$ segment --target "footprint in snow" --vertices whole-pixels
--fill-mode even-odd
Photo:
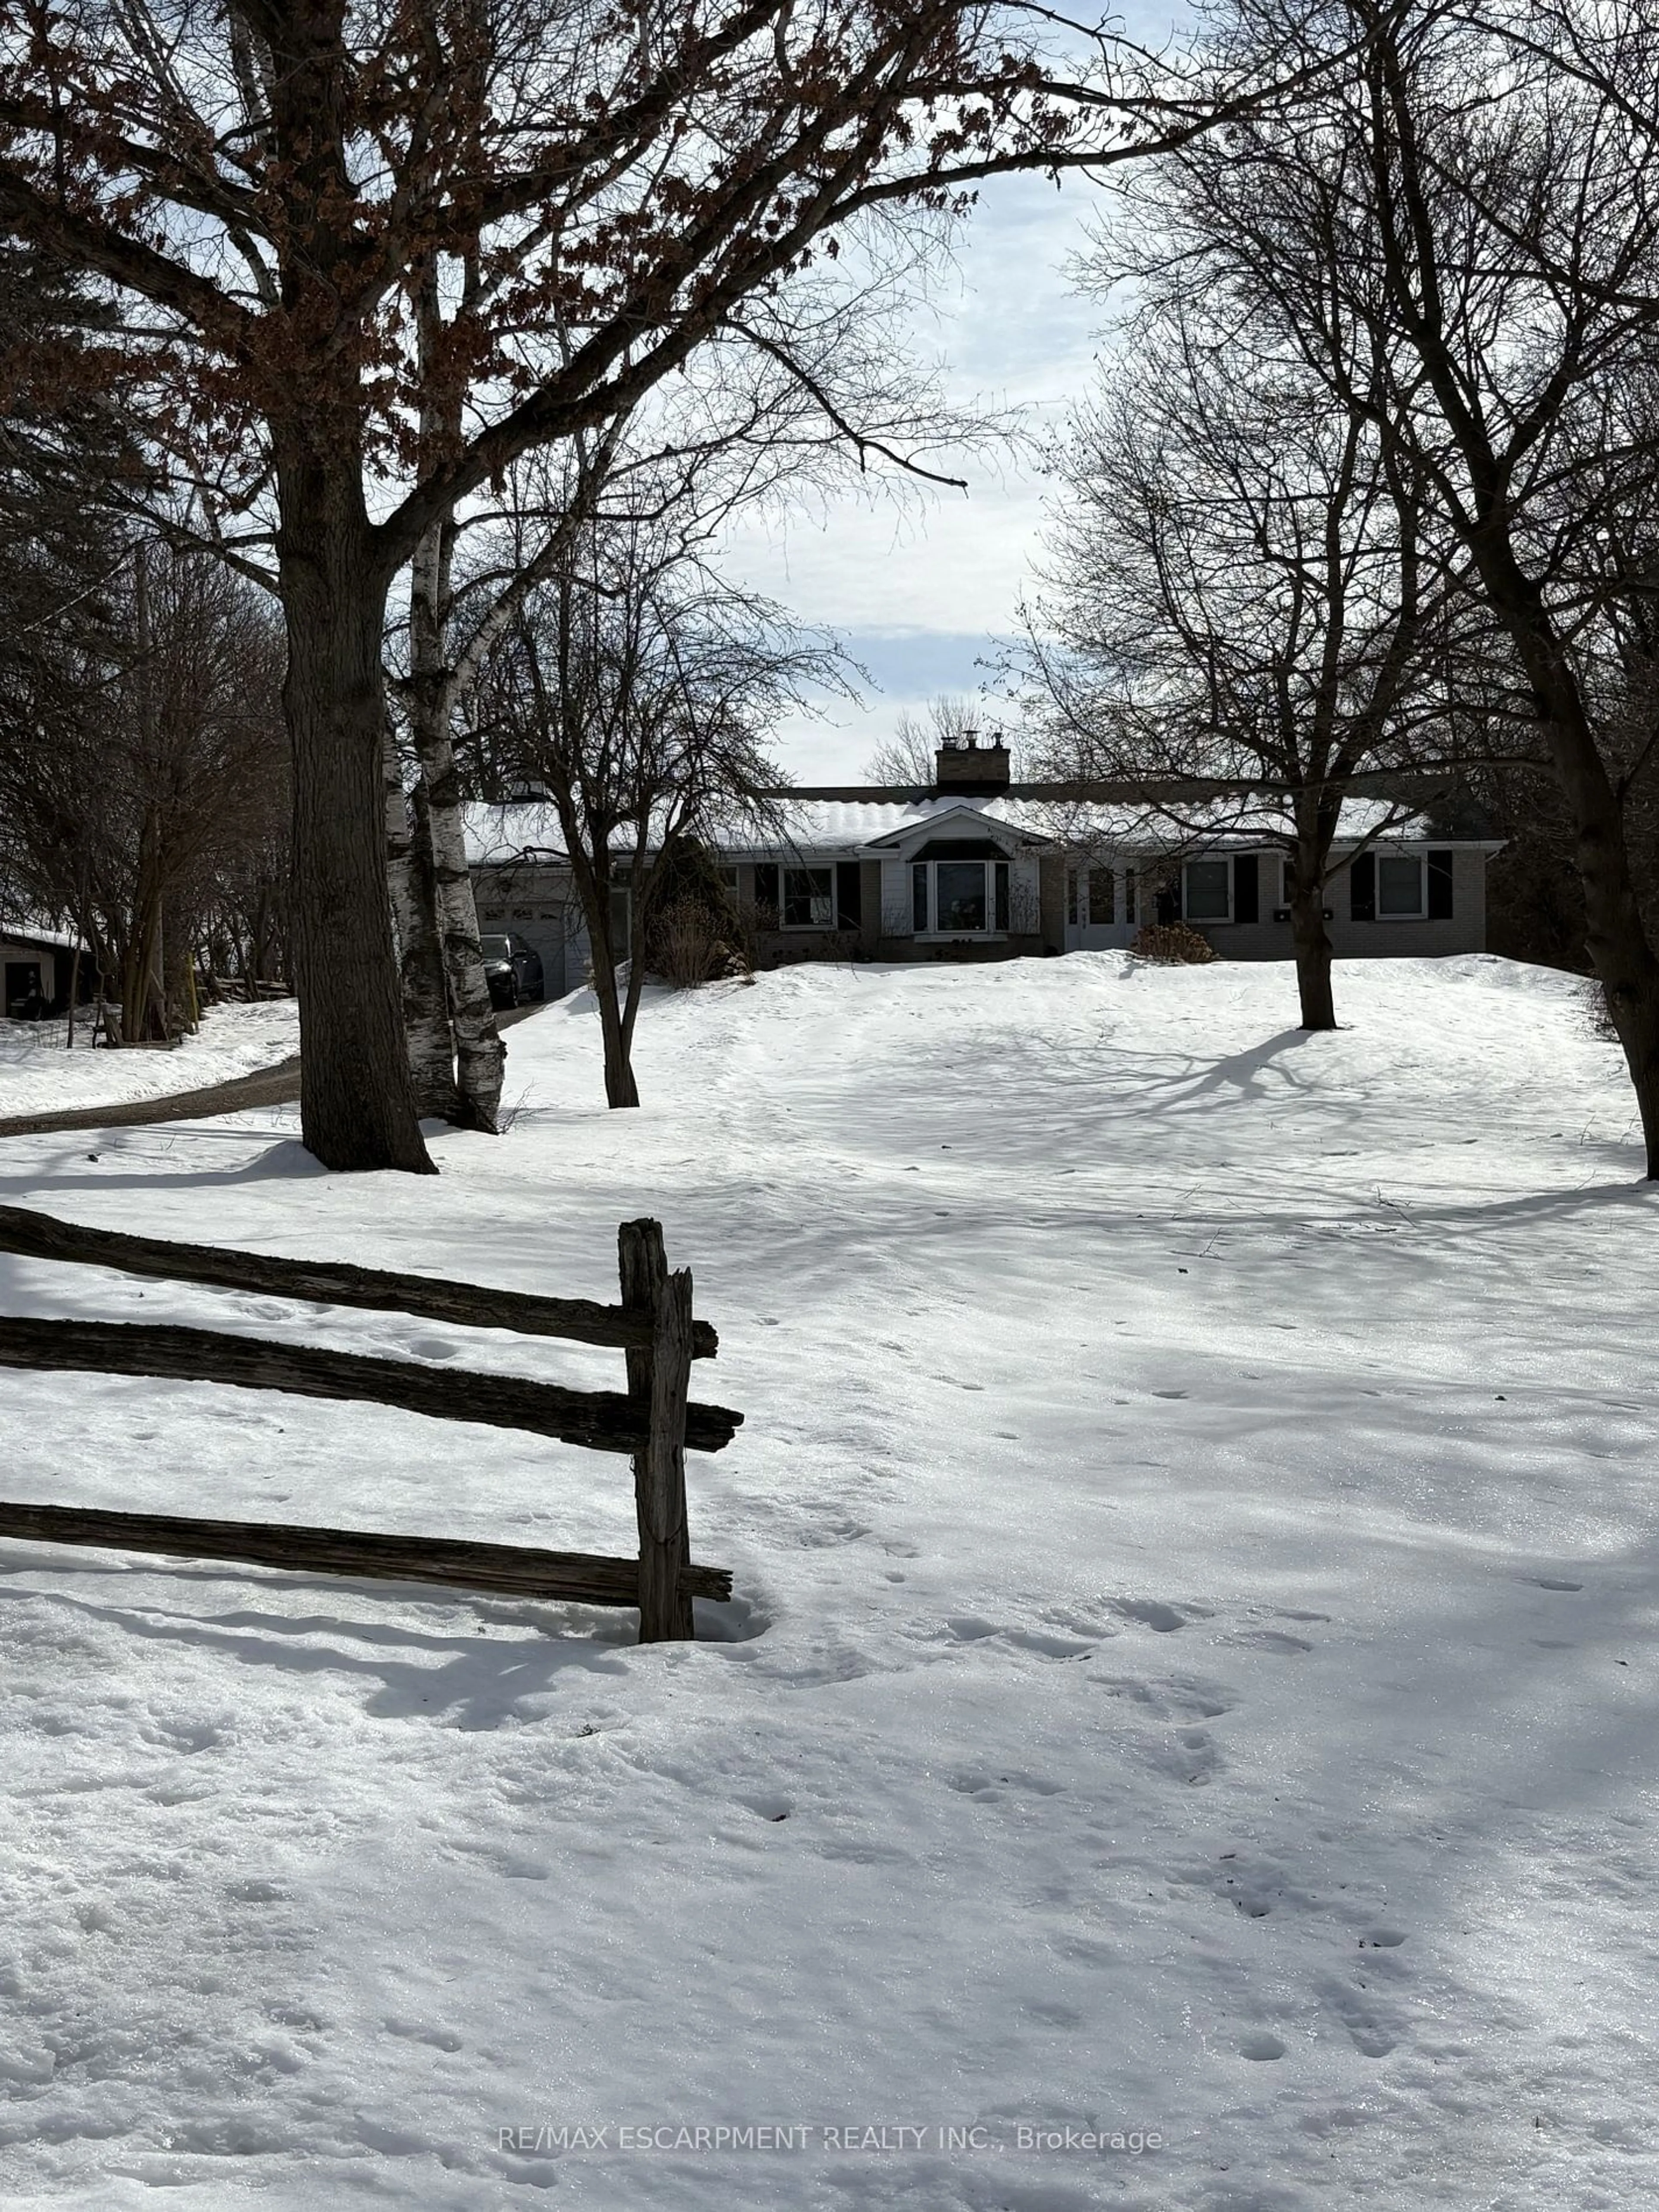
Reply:
[[[1133,1677],[1097,1678],[1108,1696],[1125,1698],[1148,1708],[1159,1717],[1180,1722],[1219,1718],[1232,1708],[1233,1700],[1215,1685],[1200,1680],[1176,1677],[1159,1683]]]
[[[973,1768],[957,1771],[946,1777],[947,1784],[955,1792],[986,1802],[998,1802],[1006,1791],[1024,1792],[1045,1797],[1062,1794],[1064,1784],[1017,1770],[1006,1771]]]
[[[1173,1741],[1148,1745],[1141,1753],[1145,1764],[1164,1777],[1189,1787],[1207,1787],[1224,1765],[1219,1752],[1204,1732],[1194,1729],[1180,1731]]]
[[[763,1793],[738,1800],[750,1811],[769,1823],[780,1824],[789,1819],[794,1809],[792,1800],[775,1793]]]
[[[1256,2062],[1273,2062],[1283,2057],[1286,2051],[1286,2045],[1277,2037],[1267,2033],[1250,2033],[1241,2038],[1238,2046],[1239,2055],[1245,2059]]]
[[[421,2043],[447,2053],[459,2052],[463,2047],[463,2039],[453,2032],[391,2015],[382,2022],[387,2033],[400,2039]]]
[[[1190,1620],[1211,1618],[1208,1609],[1191,1605],[1181,1607],[1158,1601],[1123,1599],[1111,1601],[1111,1610],[1125,1620],[1139,1624],[1159,1634],[1174,1633],[1186,1626]]]
[[[817,1526],[804,1528],[796,1534],[795,1541],[799,1547],[809,1549],[828,1548],[858,1540],[869,1535],[871,1532],[867,1525],[847,1517],[828,1519]]]
[[[1051,1631],[997,1623],[976,1615],[950,1616],[944,1626],[950,1638],[958,1643],[975,1644],[995,1638],[1018,1650],[1045,1658],[1068,1659],[1088,1656],[1096,1647],[1092,1641]]]
[[[1400,2039],[1401,2030],[1395,2015],[1365,1987],[1328,1978],[1320,1987],[1320,1994],[1342,2024],[1355,2048],[1365,2057],[1387,2057]]]

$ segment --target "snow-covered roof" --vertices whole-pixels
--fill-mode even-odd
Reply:
[[[0,941],[73,951],[79,945],[81,951],[88,950],[84,939],[78,939],[75,933],[31,919],[0,919]]]
[[[1087,849],[1170,852],[1194,845],[1248,848],[1289,838],[1294,828],[1285,806],[1268,800],[1210,800],[1168,811],[1144,805],[1026,795],[1017,789],[1004,793],[896,793],[892,799],[777,793],[777,825],[757,830],[751,819],[711,840],[719,850],[765,858],[800,852],[878,856],[880,850],[948,816],[975,816],[1035,842]],[[556,809],[542,801],[471,805],[465,809],[468,860],[475,866],[563,858],[564,848]],[[1436,833],[1422,814],[1403,817],[1387,801],[1353,797],[1343,807],[1339,845],[1346,846],[1383,831],[1390,842],[1420,842]]]
[[[1294,837],[1294,820],[1284,804],[1264,799],[1217,799],[1158,807],[1121,802],[1009,797],[991,802],[991,811],[1029,836],[1045,837],[1063,845],[1170,852],[1199,843],[1219,848],[1247,849]],[[1350,797],[1343,805],[1338,844],[1349,845],[1384,832],[1391,841],[1418,843],[1432,834],[1429,820],[1420,813],[1403,814],[1398,805],[1384,800]]]

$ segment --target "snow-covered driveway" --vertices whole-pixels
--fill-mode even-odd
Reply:
[[[441,1181],[321,1176],[282,1113],[0,1151],[0,1195],[101,1224],[610,1297],[617,1219],[654,1211],[723,1343],[696,1385],[748,1414],[734,1447],[690,1467],[695,1555],[735,1569],[738,1597],[697,1647],[631,1648],[627,1619],[0,1543],[0,2185],[8,2205],[354,2207],[926,2212],[1648,2207],[1658,2195],[1654,1785],[1659,1755],[1659,1395],[1653,1357],[1659,1194],[1644,1188],[1615,1048],[1593,1037],[1570,981],[1488,959],[1339,968],[1340,1035],[1302,1036],[1284,968],[1147,971],[1106,955],[940,971],[805,969],[647,1006],[638,1115],[604,1113],[592,1011],[568,1000],[513,1036],[507,1138],[440,1137]],[[8,1496],[628,1547],[626,1466],[505,1434],[212,1389],[0,1373]],[[185,1319],[615,1385],[615,1356],[0,1261],[5,1310]]]
[[[272,1067],[299,1050],[297,1006],[290,999],[253,1004],[227,1004],[206,1009],[200,1029],[171,1050],[145,1048],[120,1051],[90,1048],[92,1016],[83,1009],[73,1052],[67,1050],[67,1024],[63,1021],[37,1024],[0,1020],[0,1120],[130,1104],[213,1085]]]

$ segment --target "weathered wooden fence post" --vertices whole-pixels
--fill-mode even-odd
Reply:
[[[682,1571],[690,1557],[684,1474],[684,1441],[693,1334],[693,1285],[689,1270],[668,1275],[660,1224],[648,1219],[622,1224],[619,1231],[619,1264],[623,1305],[653,1316],[652,1348],[626,1353],[629,1393],[647,1412],[649,1436],[645,1449],[633,1455],[640,1547],[640,1641],[689,1640],[695,1635],[691,1597],[682,1585]]]

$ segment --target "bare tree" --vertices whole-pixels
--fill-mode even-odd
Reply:
[[[104,691],[120,656],[118,582],[131,556],[130,538],[102,495],[106,483],[119,473],[141,474],[131,443],[100,397],[99,349],[107,319],[51,258],[9,242],[0,244],[0,896],[10,910],[64,915],[90,865],[88,814],[100,795],[98,778],[87,779],[84,738],[102,711]]]
[[[196,959],[213,921],[222,919],[228,881],[280,853],[288,792],[287,748],[280,713],[281,639],[263,599],[210,557],[140,544],[129,550],[118,575],[105,580],[96,685],[88,677],[77,714],[15,741],[0,757],[5,848],[14,880],[27,888],[40,910],[70,916],[87,941],[110,1001],[112,1040],[135,1043],[175,1036],[197,1020]]]
[[[603,1036],[607,1099],[613,1108],[639,1104],[630,1054],[646,971],[645,948],[684,847],[744,818],[753,826],[772,819],[776,773],[763,752],[764,732],[788,702],[843,678],[832,646],[805,636],[770,603],[725,585],[690,550],[671,521],[589,522],[569,538],[484,664],[478,683],[476,740],[487,750],[495,776],[538,782],[550,796],[586,927]]]
[[[919,715],[904,709],[897,715],[891,735],[874,747],[866,763],[866,777],[872,784],[932,788],[936,776],[936,753],[940,747],[970,735],[988,734],[987,703],[962,695],[947,694],[931,698]]]
[[[1650,412],[1631,399],[1652,389],[1659,288],[1659,141],[1651,99],[1659,28],[1640,0],[1593,9],[1571,0],[1474,12],[1428,0],[1334,0],[1302,18],[1304,61],[1327,69],[1320,96],[1294,132],[1240,125],[1213,158],[1196,149],[1182,165],[1206,199],[1203,234],[1228,233],[1224,285],[1231,299],[1264,304],[1304,336],[1306,356],[1343,410],[1364,410],[1390,448],[1431,491],[1437,514],[1459,545],[1472,586],[1508,640],[1527,697],[1537,750],[1548,760],[1571,819],[1589,947],[1638,1095],[1650,1176],[1659,1176],[1659,961],[1630,851],[1632,695],[1606,684],[1611,518],[1640,510],[1659,453]],[[1241,0],[1229,36],[1279,52],[1283,21],[1278,9]],[[1337,350],[1323,337],[1335,317],[1352,342]]]
[[[1058,467],[1066,498],[1054,521],[1024,658],[1053,776],[1133,789],[1177,840],[1227,827],[1255,829],[1285,854],[1303,1028],[1336,1027],[1325,902],[1346,803],[1359,786],[1374,794],[1379,773],[1446,768],[1461,723],[1447,711],[1448,611],[1457,588],[1430,538],[1423,483],[1359,409],[1339,407],[1267,318],[1218,319],[1190,296],[1180,266],[1143,270],[1140,302],[1101,395],[1080,410]],[[1413,811],[1402,802],[1368,820],[1370,838]]]

